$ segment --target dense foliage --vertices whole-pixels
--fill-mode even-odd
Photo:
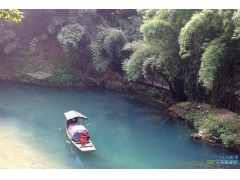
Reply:
[[[124,44],[128,41],[132,41],[141,38],[139,28],[142,22],[141,17],[136,10],[119,10],[115,9],[107,10],[69,9],[53,10],[44,9],[34,10],[22,10],[25,16],[21,24],[14,24],[9,21],[0,20],[0,44],[3,44],[0,48],[5,53],[15,57],[19,56],[18,61],[14,65],[18,66],[17,78],[22,72],[26,73],[26,66],[30,64],[32,68],[31,72],[37,71],[37,67],[39,63],[43,66],[42,71],[47,71],[55,75],[60,74],[57,73],[59,68],[67,74],[71,74],[73,80],[80,79],[77,77],[92,76],[101,76],[109,69],[116,71],[122,72],[121,63],[126,55],[122,51]],[[62,66],[53,59],[64,59],[65,66]],[[57,80],[61,78],[55,76]],[[8,12],[4,10],[3,13]],[[8,13],[13,12],[9,10]]]
[[[16,23],[20,23],[23,17],[24,17],[22,12],[16,9],[6,9],[8,10],[1,9],[0,12],[0,17],[6,19],[4,20],[12,21]]]
[[[236,113],[226,114],[216,109],[210,109],[202,107],[198,108],[194,107],[195,106],[191,104],[188,108],[190,109],[186,116],[186,119],[190,121],[198,131],[198,133],[197,134],[193,134],[193,137],[197,137],[197,139],[200,133],[200,137],[204,139],[209,141],[213,143],[218,143],[222,144],[226,147],[234,149],[238,149],[238,147],[240,144],[240,122],[239,118]],[[201,106],[200,104],[198,107]]]
[[[199,77],[199,81],[207,89],[211,90],[212,96],[212,107],[220,107],[220,101],[227,87],[235,86],[239,81],[234,77],[238,77],[239,71],[237,67],[239,59],[239,42],[233,39],[233,37],[236,38],[236,34],[238,27],[236,20],[237,10],[202,10],[202,11],[193,15],[191,19],[181,31],[179,38],[180,49],[180,53],[183,58],[190,59],[192,62],[197,61],[198,66],[195,71],[198,72]],[[235,21],[233,20],[235,17]]]
[[[22,12],[16,9],[10,9],[8,10],[0,10],[0,18],[3,18],[1,19],[0,20],[0,45],[1,43],[4,47],[3,48],[4,53],[6,53],[7,54],[15,49],[19,43],[17,36],[16,38],[16,33],[11,29],[11,25],[7,25],[12,23],[10,22],[19,23],[21,22],[23,17],[24,17]]]
[[[167,82],[174,98],[180,100],[199,101],[208,100],[209,95],[212,107],[220,107],[222,103],[224,106],[235,110],[239,105],[238,100],[234,94],[239,94],[238,88],[239,86],[239,51],[239,11],[234,9],[228,10],[215,9],[199,10],[168,10],[143,10],[139,11],[143,16],[143,23],[140,29],[144,38],[139,41],[126,44],[124,48],[132,51],[131,56],[124,61],[123,68],[126,73],[128,79],[136,81],[141,77],[147,78],[153,81],[162,78]],[[224,97],[228,94],[228,98]]]
[[[211,103],[212,107],[218,107],[223,106],[235,110],[239,109],[240,105],[238,98],[240,81],[240,70],[239,66],[240,52],[239,47],[240,19],[239,10],[229,9],[163,9],[139,10],[117,9],[101,9],[97,10],[91,9],[65,9],[53,10],[43,9],[35,10],[27,9],[25,10],[0,10],[0,31],[0,48],[5,59],[12,57],[18,57],[15,63],[18,76],[23,72],[29,71],[34,72],[41,66],[41,71],[46,71],[55,75],[56,79],[63,77],[72,77],[66,81],[77,81],[89,76],[104,76],[109,70],[122,73],[128,81],[137,81],[141,79],[147,79],[152,82],[157,81],[164,82],[171,92],[174,99],[181,101],[201,101],[205,100]],[[62,59],[59,63],[56,59]],[[32,67],[31,70],[25,67]]]
[[[178,36],[181,29],[190,18],[191,16],[196,10],[146,10],[140,12],[143,14],[144,22],[141,27],[141,31],[143,35],[143,41],[133,42],[132,41],[131,45],[127,44],[125,48],[128,50],[130,46],[133,53],[129,59],[124,62],[123,67],[126,72],[128,79],[135,80],[142,76],[145,78],[156,79],[162,76],[167,83],[170,89],[173,93],[175,99],[183,100],[187,99],[184,93],[184,64],[187,64],[182,61],[179,52]]]

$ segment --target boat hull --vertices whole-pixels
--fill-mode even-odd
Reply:
[[[96,150],[96,149],[91,140],[88,140],[85,145],[80,144],[82,143],[75,142],[73,141],[69,133],[68,132],[67,127],[66,129],[66,133],[68,137],[72,144],[74,144],[80,151],[85,152],[92,152]]]

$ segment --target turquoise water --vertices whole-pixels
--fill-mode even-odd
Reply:
[[[240,155],[238,153],[207,144],[190,138],[190,134],[194,131],[181,120],[170,118],[165,112],[165,106],[151,102],[146,98],[130,94],[113,92],[98,88],[52,88],[26,85],[16,84],[8,84],[2,83],[0,87],[0,140],[5,143],[0,152],[5,155],[0,157],[0,162],[2,168],[26,168],[65,169],[197,169],[201,168],[205,169],[220,168],[240,168],[236,165],[225,165],[219,166],[206,164],[209,156]],[[92,140],[97,150],[90,153],[83,153],[77,150],[73,145],[66,143],[67,137],[64,131],[59,129],[63,129],[65,125],[65,121],[63,113],[70,110],[75,110],[80,112],[90,119],[86,123]]]

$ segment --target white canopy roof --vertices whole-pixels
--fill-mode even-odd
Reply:
[[[89,119],[87,117],[76,111],[72,110],[71,111],[65,112],[64,115],[67,121],[74,118],[78,118]]]

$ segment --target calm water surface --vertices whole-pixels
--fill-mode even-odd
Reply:
[[[206,163],[210,156],[240,155],[238,153],[217,147],[189,138],[193,130],[181,121],[170,117],[165,112],[165,106],[154,103],[145,98],[123,93],[118,93],[96,88],[52,88],[15,84],[8,84],[2,83],[0,87],[0,168],[19,168],[72,169],[174,169],[239,168],[239,166],[229,165],[218,166],[208,165]],[[59,128],[63,129],[65,125],[65,121],[63,113],[70,110],[75,110],[80,112],[89,118],[87,129],[89,130],[91,138],[97,150],[90,153],[83,153],[79,151],[73,146],[66,143],[67,137],[64,131],[59,130]]]

